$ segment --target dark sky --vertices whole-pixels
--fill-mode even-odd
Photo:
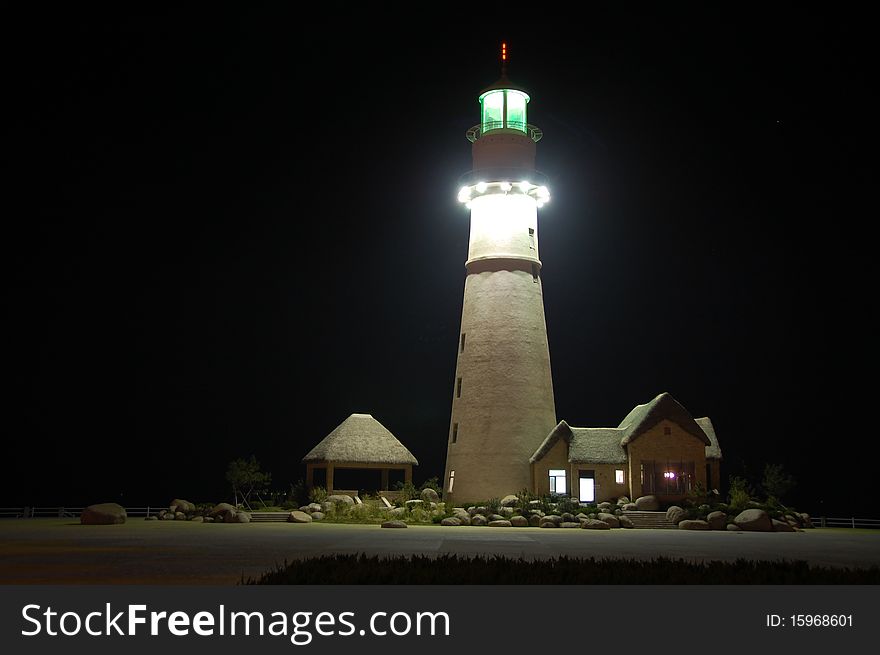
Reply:
[[[799,479],[797,505],[814,513],[867,512],[877,445],[854,389],[869,366],[870,260],[855,255],[875,209],[858,198],[876,184],[875,54],[864,16],[791,7],[627,9],[589,2],[577,20],[561,5],[546,4],[539,12],[503,5],[436,6],[434,14],[374,6],[360,14],[265,11],[24,14],[7,16],[4,63],[7,206],[5,223],[7,415],[3,504],[164,503],[174,495],[207,502],[224,498],[226,463],[254,453],[281,488],[303,476],[302,456],[351,412],[372,412],[420,459],[416,481],[443,473],[468,238],[468,213],[456,202],[457,178],[471,167],[465,130],[478,121],[478,93],[497,78],[499,41],[510,43],[510,76],[532,94],[529,120],[544,129],[537,164],[550,178],[553,198],[539,218],[545,302],[558,417],[578,426],[616,425],[632,407],[668,390],[696,416],[712,416],[724,452],[726,474],[780,462]]]

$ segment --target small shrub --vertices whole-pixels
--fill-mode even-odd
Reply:
[[[398,481],[395,485],[395,489],[399,492],[396,502],[399,506],[405,505],[405,501],[419,499],[420,497],[420,489],[416,487],[411,481],[403,482]]]
[[[320,503],[324,502],[328,498],[328,494],[325,488],[321,486],[315,486],[308,492],[308,497],[310,502]]]

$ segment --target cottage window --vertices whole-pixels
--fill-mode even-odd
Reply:
[[[618,470],[615,470],[615,483],[618,484],[624,484],[624,470],[620,469],[616,469]]]
[[[550,469],[549,473],[550,493],[561,494],[567,494],[566,475],[566,470]]]

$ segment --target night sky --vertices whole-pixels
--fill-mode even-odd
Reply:
[[[6,14],[4,47],[6,207],[4,211],[6,419],[2,505],[162,504],[177,496],[205,503],[229,496],[223,474],[230,459],[255,454],[281,490],[304,475],[303,455],[352,412],[372,413],[420,459],[415,482],[443,474],[468,241],[468,213],[456,200],[459,178],[472,164],[465,130],[479,121],[477,95],[499,77],[498,44],[509,42],[510,77],[531,94],[529,121],[544,129],[537,166],[549,176],[553,200],[538,215],[544,295],[558,417],[578,426],[616,426],[631,408],[667,390],[692,413],[712,417],[725,456],[723,476],[781,462],[799,481],[792,502],[810,513],[878,515],[869,499],[877,451],[869,409],[855,392],[875,355],[864,345],[872,327],[871,257],[858,256],[875,209],[859,198],[877,184],[876,56],[864,17],[795,8],[628,8],[590,2],[577,20],[559,4],[526,10],[506,5],[447,5],[309,13],[303,9],[138,13]]]

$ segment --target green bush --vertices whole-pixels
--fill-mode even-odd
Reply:
[[[310,502],[320,503],[324,502],[328,498],[328,494],[325,488],[321,486],[315,486],[308,492],[308,498]]]
[[[421,494],[420,489],[415,486],[411,481],[403,482],[398,481],[395,485],[395,488],[399,493],[395,503],[399,506],[403,506],[407,500],[411,500],[420,499]]]

